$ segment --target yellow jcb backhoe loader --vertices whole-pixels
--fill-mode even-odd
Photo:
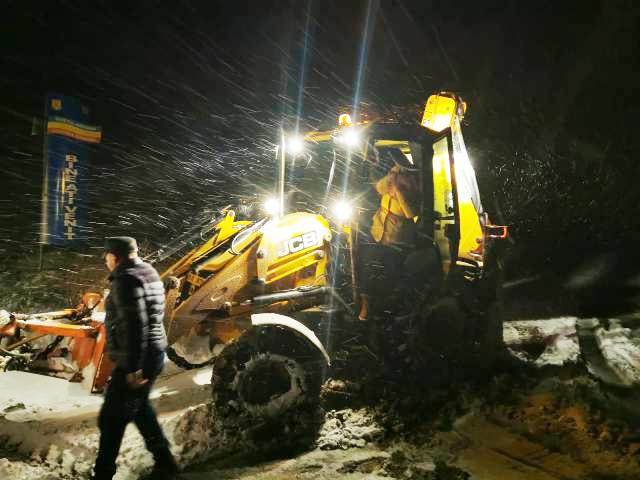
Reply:
[[[203,242],[162,272],[167,297],[165,324],[170,345],[169,356],[179,365],[187,368],[212,363],[214,406],[221,415],[247,415],[251,417],[284,418],[286,412],[299,407],[308,409],[317,403],[323,374],[331,360],[324,344],[308,326],[322,326],[324,338],[333,320],[353,316],[358,304],[359,279],[357,273],[359,236],[371,212],[371,179],[381,166],[372,160],[385,151],[402,156],[420,173],[419,211],[414,220],[420,235],[411,258],[422,280],[412,285],[413,291],[425,291],[422,298],[433,303],[435,312],[450,309],[453,300],[471,292],[481,292],[483,310],[492,299],[495,286],[493,267],[488,268],[488,254],[493,241],[507,236],[507,228],[491,225],[481,203],[475,173],[465,147],[460,124],[467,105],[456,95],[445,92],[429,96],[421,123],[412,124],[384,121],[352,122],[348,115],[341,115],[334,129],[309,132],[302,136],[284,135],[277,149],[278,183],[276,197],[265,201],[265,213],[238,220],[234,208],[226,208],[203,234]],[[85,363],[77,369],[92,390],[101,390],[109,368],[102,359],[103,325],[94,319],[85,323],[81,345],[86,351],[89,337],[100,352],[85,353]],[[496,319],[479,322],[474,331],[475,343],[490,353],[501,345],[502,328]],[[15,317],[0,329],[0,335],[11,336],[13,343],[21,341],[15,331],[39,333],[44,322]],[[61,336],[69,327],[59,320],[46,322],[49,329],[59,324]]]

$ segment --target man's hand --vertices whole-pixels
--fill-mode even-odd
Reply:
[[[140,370],[126,374],[126,379],[128,386],[132,389],[136,389],[140,388],[146,384],[149,380],[143,377],[143,373],[141,369]]]

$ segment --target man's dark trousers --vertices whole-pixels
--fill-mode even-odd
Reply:
[[[116,460],[126,427],[130,422],[134,422],[144,439],[147,449],[151,452],[158,467],[165,467],[169,470],[175,470],[175,464],[169,450],[169,444],[157,420],[156,414],[149,401],[149,395],[154,381],[162,370],[164,355],[160,355],[145,368],[145,377],[150,380],[138,389],[133,389],[127,384],[125,371],[116,367],[112,373],[111,380],[107,388],[104,401],[99,415],[98,424],[101,432],[99,449],[95,467],[95,479],[112,479],[116,469]]]

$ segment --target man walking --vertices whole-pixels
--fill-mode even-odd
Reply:
[[[107,353],[115,365],[99,416],[100,442],[94,473],[94,480],[112,479],[116,471],[116,460],[127,423],[134,422],[144,439],[147,448],[153,455],[155,463],[150,479],[174,479],[178,469],[149,400],[149,394],[154,381],[162,370],[167,342],[163,324],[165,298],[163,284],[156,270],[138,257],[136,239],[129,237],[108,237],[105,242],[105,262],[110,273],[111,290],[106,299],[106,310],[105,325],[107,333]]]

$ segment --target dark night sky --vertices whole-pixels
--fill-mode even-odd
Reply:
[[[103,127],[104,140],[94,154],[91,222],[96,246],[104,235],[127,232],[157,245],[178,234],[208,209],[269,186],[274,174],[271,150],[281,124],[292,125],[291,114],[296,112],[306,24],[308,36],[302,114],[311,128],[335,119],[338,107],[352,103],[367,4],[376,5],[361,96],[362,101],[388,111],[421,103],[433,90],[455,90],[469,101],[466,135],[488,209],[496,215],[496,201],[505,220],[514,225],[514,237],[523,250],[535,247],[537,259],[549,258],[559,239],[602,247],[609,241],[613,228],[617,239],[632,238],[639,229],[637,175],[635,114],[638,110],[638,10],[633,1],[492,1],[486,2],[313,0],[307,23],[308,1],[54,2],[5,1],[1,21],[0,106],[0,255],[34,247],[39,218],[41,138],[31,135],[31,117],[41,115],[44,93],[51,90],[81,97],[94,107],[95,121]]]

